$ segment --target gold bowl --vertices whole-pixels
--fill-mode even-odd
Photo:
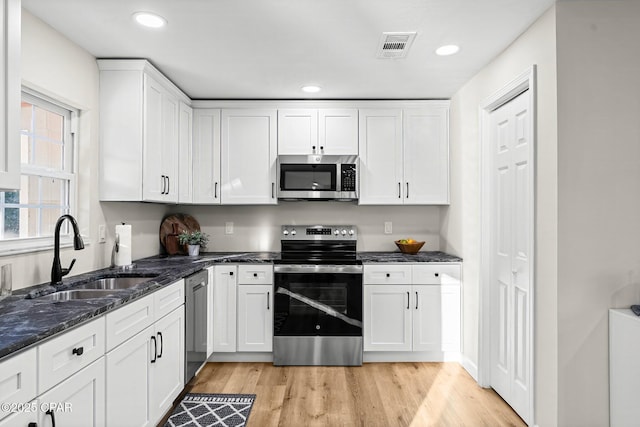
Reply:
[[[410,254],[414,254],[418,253],[420,249],[421,249],[425,242],[424,241],[420,242],[408,243],[400,243],[400,241],[395,241],[396,246],[397,246],[402,253]]]

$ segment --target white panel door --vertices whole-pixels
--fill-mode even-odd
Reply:
[[[39,415],[40,420],[37,426],[46,427],[52,427],[53,425],[69,427],[98,427],[105,426],[105,359],[102,357],[93,363],[70,377],[49,391],[39,397],[39,404],[55,402],[70,405],[71,410],[57,410],[52,413],[41,411]]]
[[[404,203],[403,198],[404,193],[403,184],[402,125],[402,112],[398,109],[366,109],[359,111],[359,129],[360,189],[359,204],[380,205],[396,205]]]
[[[411,285],[364,285],[364,317],[363,328],[364,342],[363,347],[365,351],[412,351],[411,306]]]
[[[273,312],[272,285],[238,285],[238,319],[237,328],[238,334],[237,351],[261,351],[268,352],[272,351],[273,333]]]
[[[214,305],[213,318],[213,340],[214,338],[213,348],[214,352],[236,352],[236,301],[237,283],[236,266],[219,265],[214,267],[213,297]]]
[[[192,130],[193,122],[193,113],[192,108],[183,102],[179,102],[179,150],[178,157],[179,161],[178,168],[178,179],[179,183],[178,202],[181,204],[188,204],[193,202],[193,176],[194,172],[193,157],[193,134]]]
[[[163,149],[162,145],[163,137],[163,125],[162,121],[163,111],[163,87],[151,77],[145,74],[144,77],[144,114],[143,121],[144,125],[143,150],[144,155],[143,168],[143,201],[164,201],[164,195],[166,191],[166,176],[163,170]]]
[[[106,422],[108,426],[115,426],[126,425],[134,427],[149,426],[153,423],[150,412],[150,380],[151,362],[155,357],[155,349],[150,338],[156,334],[153,325],[144,330],[113,350],[106,354]]]
[[[196,109],[194,112],[194,128],[193,151],[194,155],[193,168],[193,180],[194,192],[193,201],[197,204],[221,204],[221,194],[220,181],[221,177],[220,168],[220,109]]]
[[[448,107],[430,107],[418,109],[407,109],[403,110],[404,204],[449,204],[449,172],[448,127]]]
[[[358,109],[320,109],[318,112],[318,148],[320,154],[335,155],[358,155]]]
[[[243,109],[241,110],[222,110],[222,117],[221,167],[222,177],[222,204],[277,204],[275,191],[277,146],[277,115],[276,110],[264,109]]]
[[[278,111],[278,154],[283,155],[303,155],[320,153],[318,145],[318,110],[314,109],[284,109]]]
[[[155,425],[170,408],[174,400],[184,388],[184,353],[185,345],[184,306],[181,306],[155,323],[155,337],[157,348],[156,358],[152,364],[150,377],[151,413],[151,420]]]
[[[527,91],[491,113],[490,126],[490,140],[493,150],[493,202],[491,295],[492,330],[491,341],[491,385],[514,409],[526,422],[530,417],[531,370],[530,349],[533,339],[529,335],[531,313],[529,313],[530,300],[530,232],[532,228],[531,205],[533,198],[533,184],[530,168],[531,136],[530,92]]]

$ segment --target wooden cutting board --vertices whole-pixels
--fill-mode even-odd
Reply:
[[[176,235],[184,231],[192,232],[200,230],[200,226],[197,220],[189,214],[171,214],[164,218],[160,226],[159,235],[160,243],[169,255],[182,254],[187,254],[186,248],[178,244]]]

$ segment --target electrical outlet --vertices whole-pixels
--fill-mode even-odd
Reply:
[[[226,222],[225,225],[225,234],[233,234],[234,232],[234,223],[232,222]]]
[[[105,243],[106,241],[106,228],[105,224],[101,224],[99,225],[98,236],[98,242],[101,243]]]
[[[390,221],[385,221],[384,224],[384,233],[387,234],[392,234],[392,222]]]

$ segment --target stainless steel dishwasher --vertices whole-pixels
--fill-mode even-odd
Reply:
[[[185,330],[185,384],[191,380],[206,361],[209,353],[207,347],[209,332],[212,325],[208,323],[211,318],[208,314],[212,308],[211,304],[209,288],[208,274],[208,270],[203,270],[185,278],[185,309],[186,313]]]

